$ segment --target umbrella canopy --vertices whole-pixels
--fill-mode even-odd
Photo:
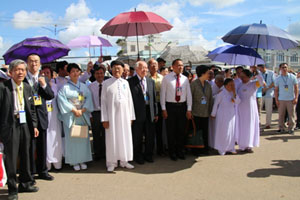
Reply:
[[[122,36],[126,37],[131,36],[137,36],[137,42],[138,58],[139,60],[139,53],[138,36],[140,36],[159,33],[170,30],[173,26],[166,20],[160,16],[152,12],[136,11],[132,12],[128,12],[122,13],[113,18],[109,21],[101,28],[101,33],[112,36]]]
[[[173,60],[180,58],[183,62],[184,63],[190,63],[188,62],[196,63],[205,62],[203,61],[209,62],[209,61],[206,57],[207,53],[208,53],[205,49],[201,47],[197,47],[196,49],[191,49],[191,47],[187,45],[185,46],[168,47],[168,48],[165,52],[160,55],[160,57],[167,61],[168,63],[172,63]]]
[[[107,40],[101,37],[96,36],[92,35],[88,35],[90,36],[81,36],[74,39],[70,41],[67,45],[68,47],[73,48],[81,48],[98,47],[103,46],[107,47],[111,47],[112,46],[110,42]]]
[[[140,36],[145,35],[154,34],[170,30],[173,26],[166,20],[160,16],[152,12],[137,11],[133,12],[128,12],[122,13],[113,18],[109,21],[100,29],[103,34],[114,36],[122,36],[126,37],[131,36]]]
[[[241,25],[231,31],[221,38],[223,41],[228,43],[250,47],[254,48],[271,49],[279,49],[277,50],[284,49],[294,48],[299,45],[297,41],[287,32],[274,26],[260,23],[260,24],[255,23],[253,24]]]
[[[217,48],[208,54],[207,57],[208,57],[214,61],[222,62],[226,63],[230,65],[246,65],[251,66],[257,64],[265,64],[264,60],[261,57],[256,51],[251,48],[239,46],[240,45],[228,45]]]
[[[6,51],[7,52],[3,55],[5,62],[5,64],[9,64],[12,60],[19,59],[26,60],[29,54],[38,54],[41,60],[41,63],[47,63],[67,55],[70,50],[69,47],[68,47],[59,41],[51,38],[45,37],[37,37],[35,38],[28,38],[14,45]]]

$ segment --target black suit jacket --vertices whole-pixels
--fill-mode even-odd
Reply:
[[[47,130],[48,126],[48,114],[46,104],[46,100],[50,100],[54,98],[54,94],[50,86],[49,81],[46,77],[45,77],[47,85],[45,89],[44,89],[38,83],[36,87],[32,86],[33,93],[34,92],[36,91],[39,96],[41,96],[42,101],[42,105],[38,106],[35,106],[39,125],[38,127],[44,129],[42,130]],[[26,77],[23,81],[29,84],[29,82]]]
[[[139,78],[136,75],[128,79],[129,84],[131,91],[132,96],[134,105],[136,120],[137,121],[144,121],[146,118],[146,105],[145,103],[143,91],[141,86]],[[147,77],[144,78],[146,78],[147,86],[147,94],[149,98],[149,102],[151,117],[151,121],[153,122],[154,121],[154,117],[158,114],[157,106],[155,98],[155,82],[151,79]]]
[[[11,81],[12,80],[8,80],[1,84],[0,85],[0,137],[1,141],[5,144],[9,142],[11,139],[13,129],[14,117],[14,102],[13,87]],[[33,93],[30,86],[26,83],[24,83],[24,99],[25,103],[26,121],[30,132],[34,137],[34,128],[37,128],[38,124],[37,119],[36,112],[33,100]]]

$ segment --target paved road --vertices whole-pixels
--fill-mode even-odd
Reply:
[[[41,190],[37,193],[31,194],[19,194],[19,199],[30,200],[75,200],[79,199],[96,200],[150,200],[154,199],[173,200],[181,200],[185,199],[194,200],[273,200],[281,199],[288,200],[300,200],[300,132],[296,132],[294,136],[286,134],[277,134],[274,130],[277,129],[276,124],[277,117],[275,114],[273,129],[261,133],[261,147],[255,148],[253,154],[220,156],[216,155],[197,158],[191,155],[184,161],[179,161],[175,162],[165,158],[157,157],[154,163],[141,166],[136,165],[135,170],[126,170],[118,168],[115,174],[107,174],[104,161],[90,163],[88,171],[75,172],[67,166],[59,173],[52,173],[55,177],[54,182],[49,182],[41,180],[37,180],[37,184]],[[0,189],[0,199],[6,199],[7,195],[7,189]]]

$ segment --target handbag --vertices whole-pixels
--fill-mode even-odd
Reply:
[[[86,124],[87,125],[77,125],[75,124],[76,118],[75,116],[71,127],[70,136],[73,138],[88,138],[89,129],[88,124],[85,119],[84,116],[82,116]]]
[[[187,138],[186,139],[186,143],[185,147],[188,148],[204,148],[205,146],[204,147],[203,135],[202,130],[196,130],[196,126],[194,120],[195,119],[192,119],[187,121],[186,130],[186,134]],[[189,125],[192,124],[192,127]]]

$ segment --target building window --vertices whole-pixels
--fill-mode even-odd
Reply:
[[[144,46],[144,50],[146,51],[150,51],[150,47],[148,46]]]
[[[264,59],[266,63],[270,63],[271,61],[271,54],[270,53],[266,53],[264,57]]]
[[[130,46],[131,52],[135,52],[136,50],[136,46],[134,45],[132,45]]]
[[[291,57],[290,58],[290,62],[297,63],[298,63],[298,54],[297,53],[293,53]]]
[[[284,62],[284,53],[277,53],[277,60],[276,58],[277,62]]]

